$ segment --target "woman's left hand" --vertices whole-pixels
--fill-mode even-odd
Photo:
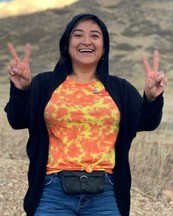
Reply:
[[[163,71],[158,71],[159,63],[159,54],[158,50],[155,50],[153,56],[153,67],[151,68],[148,62],[148,59],[146,55],[143,56],[143,63],[145,71],[146,76],[145,81],[145,94],[148,100],[152,101],[159,95],[163,92],[166,84],[167,84],[168,80],[166,76]]]

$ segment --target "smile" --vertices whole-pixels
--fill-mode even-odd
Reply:
[[[80,49],[79,52],[82,53],[93,53],[95,51],[92,49]]]

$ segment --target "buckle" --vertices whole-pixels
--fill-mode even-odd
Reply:
[[[80,182],[84,183],[88,181],[88,177],[86,175],[82,175],[81,177],[80,175]]]

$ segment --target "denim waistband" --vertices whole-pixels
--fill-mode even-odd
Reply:
[[[59,177],[61,173],[61,171],[53,173],[49,174],[46,175],[50,176],[55,176]],[[105,171],[105,176],[112,176],[114,175],[106,172]],[[70,171],[73,172],[73,170],[69,170],[70,173]],[[82,170],[77,170],[80,171],[84,171]],[[74,171],[76,171],[75,169]],[[95,171],[96,171],[96,170],[95,169]],[[87,173],[87,172],[86,171],[86,173]],[[88,174],[89,174],[89,173],[88,172]]]

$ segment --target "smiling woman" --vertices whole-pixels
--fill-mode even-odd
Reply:
[[[27,216],[59,215],[98,216],[104,215],[129,216],[130,208],[130,197],[131,177],[129,163],[129,151],[131,143],[137,132],[153,130],[159,125],[162,116],[163,98],[163,92],[167,79],[164,73],[158,71],[159,61],[159,51],[154,51],[153,67],[151,68],[145,55],[143,61],[145,72],[145,89],[142,97],[135,87],[124,79],[109,75],[109,34],[107,28],[100,18],[92,14],[78,14],[67,25],[59,42],[60,58],[57,62],[53,71],[45,72],[38,74],[32,78],[29,64],[31,49],[28,43],[25,48],[24,60],[21,60],[12,44],[7,44],[13,59],[7,70],[11,81],[10,98],[5,108],[9,122],[14,129],[24,129],[28,128],[30,136],[27,145],[27,153],[30,162],[28,175],[29,187],[24,202],[24,206]]]

